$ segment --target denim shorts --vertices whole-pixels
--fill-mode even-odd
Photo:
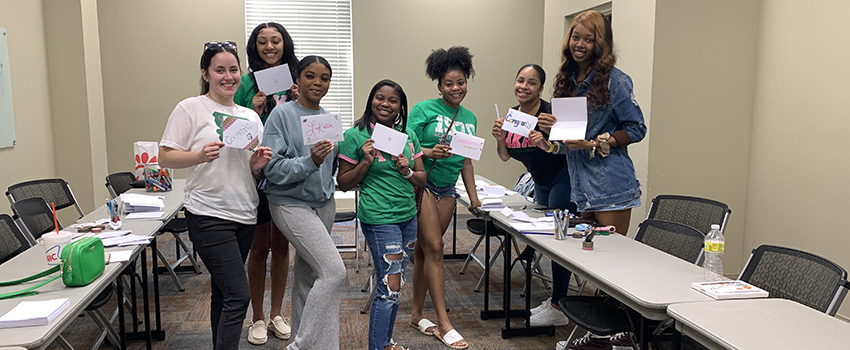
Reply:
[[[635,208],[641,206],[641,202],[640,197],[636,197],[622,202],[605,205],[597,206],[598,207],[583,208],[579,207],[579,212],[593,212],[614,211]]]
[[[456,199],[459,198],[459,194],[458,194],[455,186],[438,187],[430,181],[426,181],[426,189],[435,196],[435,201],[439,201],[442,197],[451,197]]]

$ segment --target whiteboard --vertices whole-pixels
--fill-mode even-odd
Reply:
[[[15,137],[14,120],[9,62],[6,28],[0,28],[0,148],[11,147],[15,145]]]

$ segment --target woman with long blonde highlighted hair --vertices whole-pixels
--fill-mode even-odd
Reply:
[[[584,218],[593,219],[603,226],[610,225],[615,226],[617,232],[624,235],[628,232],[631,210],[641,205],[640,185],[627,150],[628,144],[643,140],[647,130],[641,110],[634,96],[631,78],[614,66],[616,62],[613,37],[610,21],[600,13],[592,10],[580,13],[572,22],[563,44],[561,64],[555,80],[553,97],[587,97],[587,127],[584,140],[564,140],[571,185],[571,198]],[[572,344],[558,343],[556,350],[566,349],[581,350],[608,348],[622,349],[633,347],[630,335],[599,336],[588,334],[584,338],[578,339]]]

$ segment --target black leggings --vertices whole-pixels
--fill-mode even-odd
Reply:
[[[214,349],[238,349],[242,327],[250,300],[250,291],[244,265],[253,239],[254,225],[247,225],[214,217],[196,215],[187,211],[186,215],[189,229],[189,237],[211,275],[211,292],[210,315],[213,345]]]

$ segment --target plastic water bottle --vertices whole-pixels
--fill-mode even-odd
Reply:
[[[705,254],[704,265],[704,277],[706,281],[718,281],[723,279],[723,262],[722,260],[724,252],[725,239],[723,235],[720,231],[720,226],[714,223],[705,238],[704,243]]]

